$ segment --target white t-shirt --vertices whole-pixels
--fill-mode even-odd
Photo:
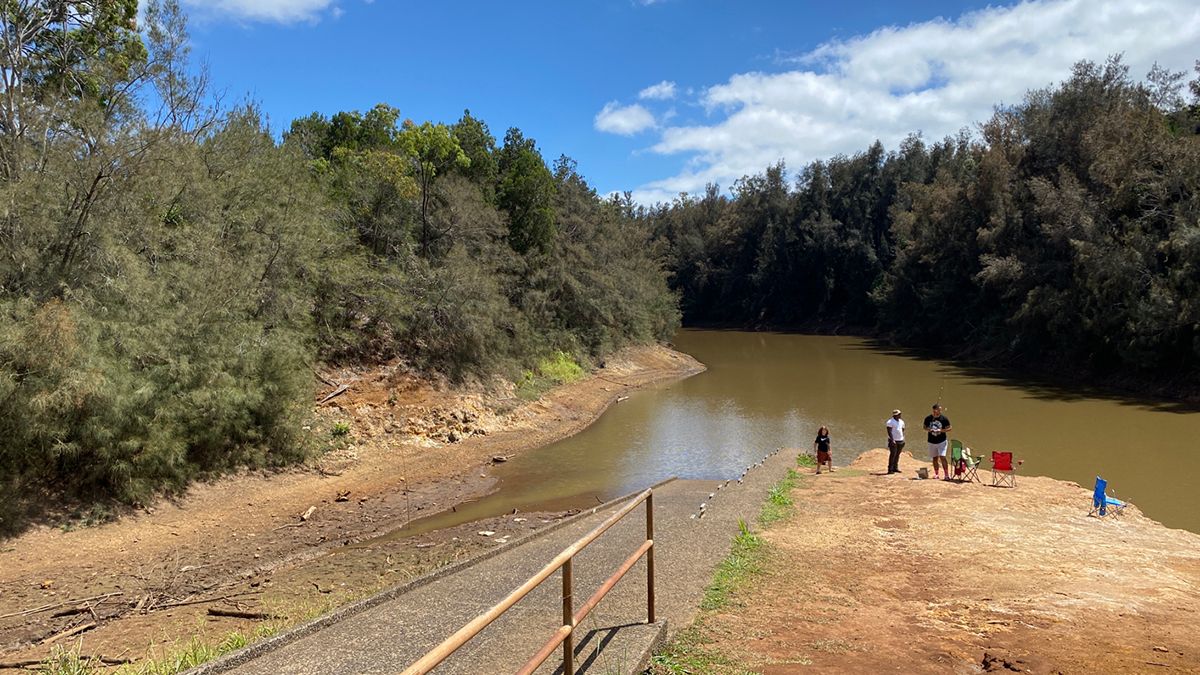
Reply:
[[[904,435],[905,421],[902,419],[897,419],[894,417],[887,419],[886,426],[892,430],[891,435],[892,440],[898,442],[904,442]]]

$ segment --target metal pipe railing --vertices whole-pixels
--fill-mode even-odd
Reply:
[[[563,670],[566,675],[574,675],[574,630],[579,624],[644,555],[647,560],[647,615],[649,624],[655,622],[653,536],[653,490],[648,489],[637,496],[589,533],[566,548],[534,575],[498,603],[468,623],[403,671],[403,675],[423,675],[436,667],[558,570],[562,569],[562,625],[551,638],[519,672],[531,673],[548,658],[561,643],[563,650]],[[646,539],[578,610],[574,611],[573,594],[573,558],[596,539],[631,512],[644,501],[646,505]]]

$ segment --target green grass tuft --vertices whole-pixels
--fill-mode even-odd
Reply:
[[[520,398],[527,400],[536,400],[547,391],[557,385],[570,383],[583,378],[587,374],[581,365],[568,354],[562,351],[558,351],[548,357],[541,359],[533,370],[525,370],[517,384],[517,393]]]
[[[704,635],[702,618],[678,634],[665,649],[652,657],[649,673],[656,675],[690,675],[719,672],[740,675],[752,672],[739,669],[732,659],[709,648],[712,641]]]
[[[769,551],[769,546],[765,540],[754,533],[744,521],[739,521],[739,533],[733,540],[729,556],[719,565],[701,603],[702,614],[653,657],[649,672],[655,675],[688,675],[704,673],[726,673],[739,674],[753,672],[741,668],[731,657],[711,648],[712,640],[706,635],[705,622],[707,617],[730,604],[738,592],[760,574]],[[785,477],[771,488],[758,519],[759,525],[766,526],[788,517],[795,511],[791,491],[801,484],[802,476],[793,469],[789,469]],[[802,466],[804,456],[815,464],[811,456],[801,455],[797,462]]]
[[[550,357],[541,360],[538,365],[538,371],[544,376],[559,384],[574,382],[584,377],[586,373],[582,367],[568,353],[561,351],[557,351]]]
[[[744,521],[739,521],[740,532],[733,540],[730,555],[718,566],[712,582],[706,590],[701,605],[702,610],[716,610],[728,604],[733,592],[761,569],[761,555],[764,542],[760,537],[752,532]]]
[[[78,644],[72,648],[66,648],[62,646],[55,646],[48,657],[42,662],[39,672],[51,675],[92,675],[99,672],[102,665],[94,660],[81,657]]]
[[[767,501],[759,515],[759,524],[766,526],[789,517],[794,511],[794,505],[790,495],[791,491],[799,484],[800,476],[795,470],[789,469],[786,476],[772,487],[769,492]]]

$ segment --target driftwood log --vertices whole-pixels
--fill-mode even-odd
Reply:
[[[228,610],[220,608],[209,608],[207,612],[210,616],[237,618],[253,620],[262,620],[278,618],[274,615],[260,612],[252,612],[233,610]]]
[[[134,659],[129,659],[100,656],[94,656],[80,655],[78,659],[82,662],[97,664],[105,666],[116,666],[134,663]],[[27,660],[9,661],[0,661],[0,670],[7,669],[24,669],[37,667],[43,664],[45,660],[37,660],[25,659]]]
[[[98,623],[94,621],[90,621],[76,626],[72,628],[68,629],[42,640],[38,645],[44,645],[53,643],[61,639],[82,633],[97,627]]]

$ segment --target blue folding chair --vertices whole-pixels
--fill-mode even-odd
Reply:
[[[1098,476],[1097,477],[1092,499],[1092,507],[1088,515],[1096,515],[1103,517],[1110,515],[1119,515],[1126,506],[1126,503],[1107,494],[1107,481]]]

